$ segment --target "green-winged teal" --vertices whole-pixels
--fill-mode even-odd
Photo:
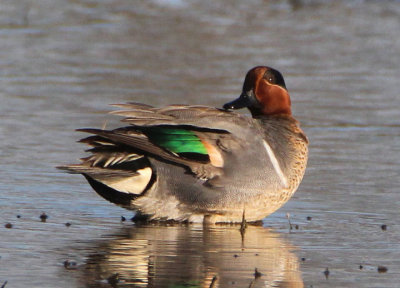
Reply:
[[[274,69],[262,65],[250,70],[246,76],[242,93],[238,99],[226,104],[220,109],[203,106],[175,105],[158,108],[143,104],[132,103],[117,105],[124,110],[110,112],[123,117],[128,126],[112,130],[92,129],[78,129],[92,135],[80,141],[91,146],[90,156],[83,158],[80,164],[59,167],[70,172],[83,174],[95,191],[106,199],[123,207],[137,211],[139,215],[145,216],[149,219],[197,222],[241,222],[244,214],[247,221],[259,221],[279,208],[293,195],[302,179],[306,167],[308,152],[308,141],[297,120],[293,118],[291,111],[291,101],[281,73]],[[252,117],[241,115],[228,110],[244,108],[250,109]]]

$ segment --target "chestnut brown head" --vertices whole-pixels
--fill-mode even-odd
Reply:
[[[283,76],[280,72],[272,68],[264,66],[258,66],[251,69],[247,74],[244,83],[242,92],[239,98],[231,102],[227,103],[222,107],[225,109],[238,109],[246,107],[249,109],[253,117],[261,115],[277,115],[281,114],[286,115],[291,115],[291,103],[289,94],[286,88]]]

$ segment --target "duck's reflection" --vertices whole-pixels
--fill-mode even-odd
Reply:
[[[237,226],[217,226],[207,227],[191,225],[183,225],[163,226],[150,224],[143,226],[132,226],[123,229],[119,235],[113,235],[109,240],[98,243],[94,249],[95,253],[89,256],[87,263],[83,267],[85,283],[87,287],[100,287],[105,281],[100,281],[118,273],[119,280],[118,287],[217,287],[304,287],[300,274],[298,257],[290,251],[294,248],[277,234],[264,227],[249,226],[243,239]],[[255,278],[255,268],[262,274]],[[217,280],[212,284],[214,276]]]

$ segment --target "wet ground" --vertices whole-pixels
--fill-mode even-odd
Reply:
[[[400,276],[400,226],[398,222],[400,195],[400,101],[398,84],[400,72],[400,2],[396,1],[181,1],[145,1],[137,2],[117,0],[89,1],[80,0],[6,1],[0,2],[0,166],[0,286],[13,287],[231,287],[398,287]],[[119,125],[118,120],[104,113],[112,109],[106,104],[133,101],[156,105],[179,103],[205,104],[218,107],[239,95],[245,72],[254,65],[269,65],[282,71],[291,94],[294,114],[301,122],[310,140],[310,160],[304,180],[295,196],[281,209],[263,221],[263,226],[250,227],[242,239],[238,226],[222,225],[207,227],[195,225],[136,225],[129,221],[132,213],[114,206],[96,195],[82,177],[65,174],[55,169],[57,165],[74,162],[83,155],[83,146],[75,142],[81,135],[73,130],[80,127],[101,127],[106,120],[109,126]],[[45,223],[39,218],[43,212],[48,216]],[[291,231],[286,216],[290,212]]]

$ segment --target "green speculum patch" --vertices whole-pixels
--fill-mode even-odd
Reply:
[[[178,154],[183,153],[195,153],[207,155],[208,154],[207,150],[201,141],[196,135],[193,131],[189,130],[176,128],[166,127],[150,127],[146,129],[145,133],[148,137],[150,141],[165,149]]]

